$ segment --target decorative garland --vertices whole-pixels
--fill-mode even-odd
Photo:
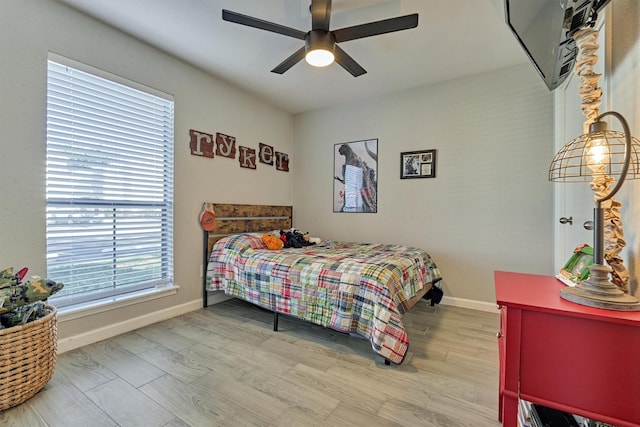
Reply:
[[[573,37],[576,42],[578,50],[574,72],[580,79],[578,89],[579,95],[582,99],[581,110],[586,119],[583,125],[583,130],[585,134],[589,133],[589,126],[599,114],[599,108],[603,91],[598,85],[601,75],[594,72],[593,67],[598,60],[597,53],[599,46],[597,42],[598,31],[591,28],[585,28],[576,32]],[[622,259],[619,255],[622,249],[626,244],[623,233],[623,229],[620,212],[621,203],[612,198],[602,203],[604,224],[604,259],[612,269],[611,276],[612,282],[625,293],[629,294],[629,274],[623,263]],[[597,200],[607,195],[615,179],[607,174],[593,174],[590,186],[594,193],[594,199]]]

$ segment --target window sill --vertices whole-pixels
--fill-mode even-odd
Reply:
[[[57,312],[57,320],[60,322],[69,321],[128,306],[176,294],[179,288],[177,285],[170,285],[159,288],[153,288],[101,299],[89,302],[77,304],[59,308]]]

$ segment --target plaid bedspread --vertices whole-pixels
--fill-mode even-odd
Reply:
[[[396,245],[331,242],[296,249],[268,250],[258,234],[244,234],[225,237],[215,244],[207,268],[208,290],[219,290],[270,310],[289,315],[342,332],[359,335],[369,339],[374,351],[394,363],[401,363],[408,349],[408,338],[400,316],[408,309],[407,301],[426,285],[434,283],[441,278],[439,271],[429,254],[420,249]]]

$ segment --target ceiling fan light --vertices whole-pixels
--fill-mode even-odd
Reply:
[[[335,44],[335,39],[332,33],[324,30],[313,30],[305,35],[305,48],[306,52],[305,59],[308,64],[317,67],[324,67],[329,65],[334,62],[335,58],[334,54]]]
[[[324,67],[329,65],[334,62],[334,53],[328,50],[321,48],[310,50],[306,53],[305,59],[307,63],[313,66],[318,67]]]

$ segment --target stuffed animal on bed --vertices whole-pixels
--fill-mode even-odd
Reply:
[[[266,244],[268,249],[273,250],[278,250],[283,248],[284,247],[284,243],[281,239],[276,236],[272,234],[264,234],[262,237],[262,241]]]
[[[321,243],[321,239],[318,237],[308,237],[308,241],[313,244],[319,244]],[[308,236],[308,233],[304,235],[307,236]]]
[[[280,230],[280,237],[284,244],[285,248],[291,247],[296,248],[300,248],[306,246],[310,246],[316,243],[311,242],[308,234],[303,234],[293,227],[291,230],[287,231]]]

